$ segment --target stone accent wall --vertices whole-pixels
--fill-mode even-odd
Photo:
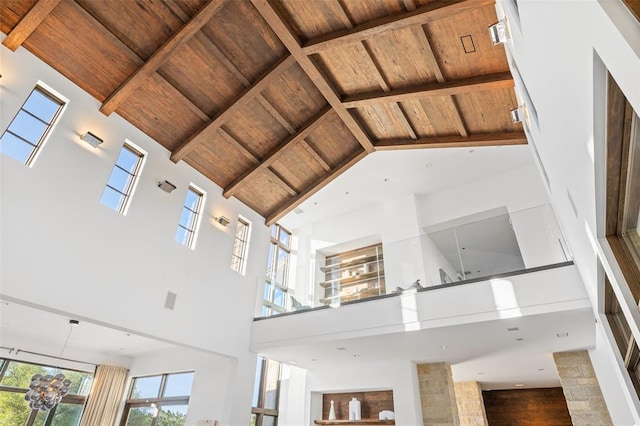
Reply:
[[[587,351],[578,351],[554,353],[554,359],[572,421],[574,426],[611,426],[612,422]]]
[[[478,382],[456,382],[454,385],[458,411],[459,415],[460,426],[488,426],[488,422],[483,401],[482,390]]]
[[[423,421],[423,426],[459,426],[459,421],[454,386],[450,365],[445,363],[430,363],[426,364],[417,364],[417,368]]]

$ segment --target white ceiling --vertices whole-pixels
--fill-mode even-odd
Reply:
[[[419,195],[432,194],[471,183],[518,168],[534,164],[529,146],[525,145],[512,146],[467,148],[445,148],[375,152],[366,157],[298,207],[304,212],[300,214],[292,212],[278,222],[291,230],[336,216],[361,209],[368,206],[414,194]]]
[[[592,348],[595,344],[595,330],[593,314],[589,308],[569,311],[422,330],[327,342],[274,348],[262,351],[263,355],[310,370],[320,375],[323,369],[331,369],[334,364],[348,369],[384,361],[444,362],[451,363],[455,381],[479,381],[483,389],[512,389],[517,384],[523,384],[525,388],[552,387],[560,385],[551,353],[584,348]],[[568,333],[567,337],[558,337],[558,333]],[[507,331],[516,326],[518,331]]]
[[[125,363],[134,357],[150,352],[159,351],[175,347],[171,344],[82,320],[78,327],[71,327],[69,323],[70,317],[11,302],[1,301],[0,306],[0,346],[67,358],[91,363],[116,362]],[[6,351],[1,352],[6,355]]]

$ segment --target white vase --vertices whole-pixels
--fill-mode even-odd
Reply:
[[[361,405],[360,401],[356,398],[352,398],[352,399],[349,403],[349,420],[361,420]]]
[[[334,407],[334,402],[332,399],[330,402],[330,409],[329,413],[328,420],[336,420],[335,408]]]

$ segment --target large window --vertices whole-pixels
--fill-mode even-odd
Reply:
[[[243,275],[245,274],[247,253],[250,233],[250,222],[239,215],[235,236],[231,262],[231,269]]]
[[[276,223],[271,229],[271,237],[267,267],[267,273],[264,288],[262,316],[269,316],[275,313],[285,312],[288,292],[288,278],[290,255],[291,233]]]
[[[191,185],[190,185],[188,189],[185,201],[179,222],[175,240],[179,243],[185,246],[193,249],[195,246],[197,231],[197,227],[199,223],[199,219],[203,203],[204,192]]]
[[[60,115],[65,102],[38,85],[33,90],[0,139],[0,151],[5,154],[27,165],[32,164],[39,150],[43,145],[51,129]]]
[[[79,424],[86,398],[90,390],[93,377],[93,373],[70,370],[65,370],[54,367],[5,359],[0,359],[0,425],[17,426],[45,425],[54,426],[74,426]],[[33,374],[54,375],[63,373],[71,382],[69,394],[63,397],[60,403],[48,411],[31,410],[24,397],[29,388]]]
[[[277,424],[279,398],[280,376],[280,363],[262,357],[258,357],[256,375],[254,385],[252,408],[251,426],[276,426]]]
[[[134,378],[132,384],[125,407],[124,413],[120,426],[181,426],[186,424],[185,422],[194,374],[193,372],[178,373],[157,375]]]
[[[141,150],[134,147],[130,143],[125,143],[118,157],[101,198],[101,203],[122,214],[125,214],[138,177],[141,171],[144,155]]]
[[[626,285],[636,301],[632,309],[637,309],[637,305],[640,300],[640,133],[640,118],[610,75],[608,79],[607,108],[607,134],[606,138],[607,154],[607,181],[605,229],[607,241],[624,276],[624,282],[617,281],[620,286]],[[638,395],[640,395],[640,350],[628,324],[633,320],[626,317],[620,305],[625,302],[617,299],[608,278],[605,282],[605,312],[627,371]]]

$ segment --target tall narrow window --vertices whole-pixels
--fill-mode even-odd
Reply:
[[[238,222],[235,236],[231,262],[231,269],[243,275],[245,274],[246,261],[250,231],[250,222],[239,215]]]
[[[185,246],[193,249],[195,247],[195,243],[200,214],[203,202],[204,192],[190,185],[187,194],[185,202],[180,219],[175,239],[179,243]]]
[[[273,426],[277,424],[279,400],[280,378],[280,364],[281,363],[258,356],[256,375],[254,385],[254,392],[253,396],[251,426]]]
[[[144,155],[141,151],[129,144],[125,143],[117,159],[102,196],[101,203],[117,211],[122,214],[125,214],[139,174],[142,168],[142,164]]]
[[[59,116],[66,103],[39,86],[36,86],[0,138],[0,151],[5,154],[29,166],[34,160],[39,150],[43,145],[46,138]]]
[[[269,251],[267,270],[267,275],[264,288],[264,299],[262,311],[262,316],[269,316],[275,313],[285,312],[286,308],[288,292],[288,279],[290,252],[291,233],[277,223],[271,227],[271,241]]]

